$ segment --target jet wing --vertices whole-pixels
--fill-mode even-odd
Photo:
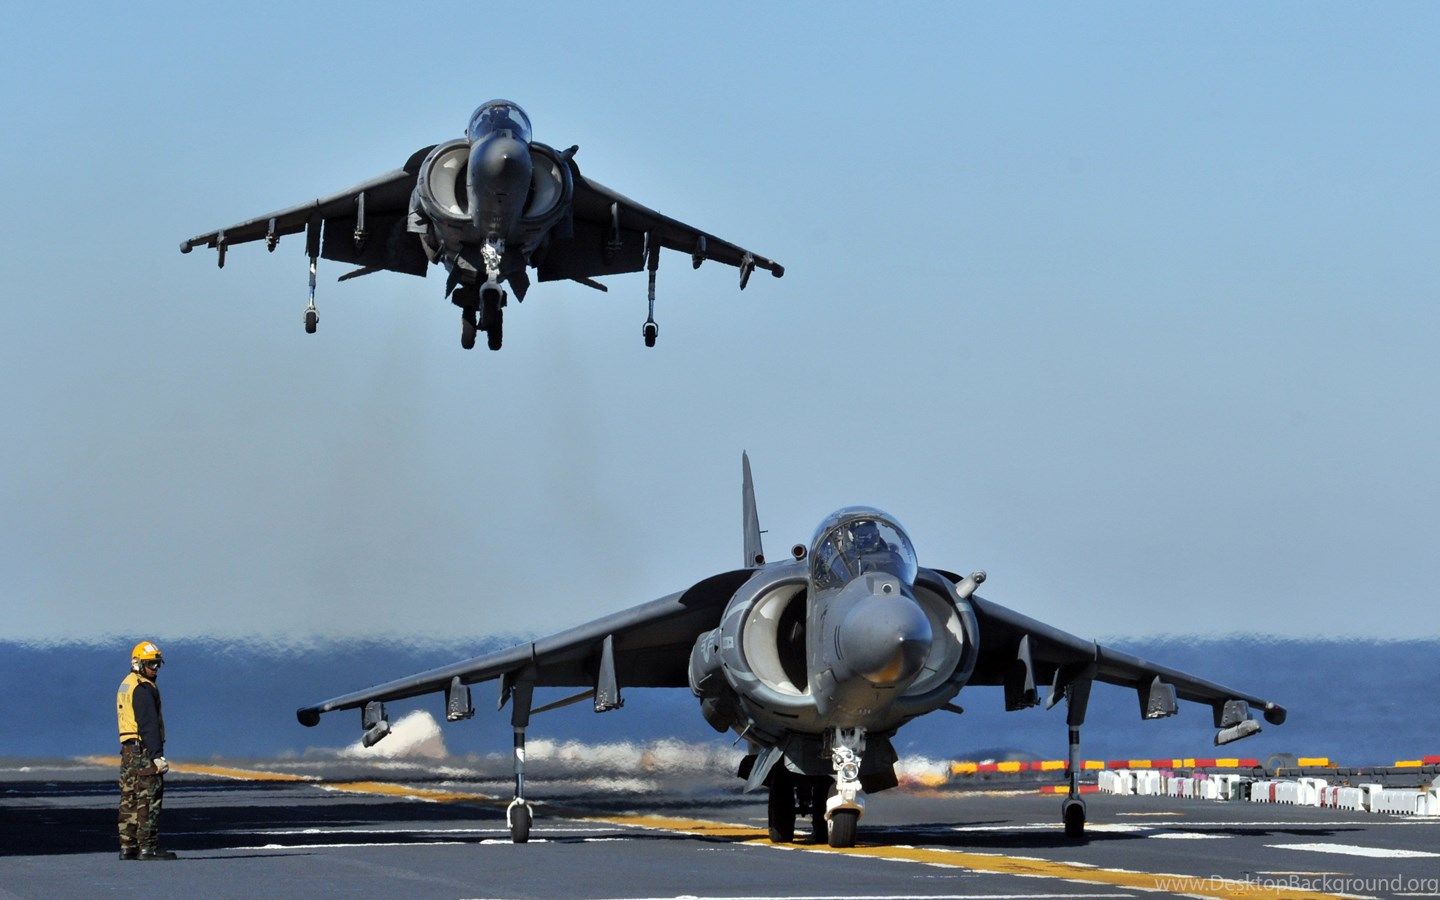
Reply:
[[[977,596],[970,597],[978,623],[980,650],[970,684],[1007,685],[1007,705],[1012,690],[1022,693],[1044,683],[1062,687],[1075,677],[1089,677],[1104,682],[1146,691],[1156,678],[1174,687],[1177,698],[1211,706],[1219,714],[1226,702],[1239,700],[1260,709],[1271,724],[1283,724],[1286,709],[1271,701],[1081,638]],[[1031,680],[1026,682],[1021,654],[1028,653]],[[957,583],[962,579],[951,573],[943,573]],[[1033,705],[1033,697],[1020,705]]]
[[[218,249],[222,267],[226,247],[271,238],[271,245],[281,237],[306,231],[312,220],[324,230],[315,232],[317,241],[323,232],[323,242],[313,248],[317,255],[342,262],[424,276],[429,262],[417,240],[406,228],[410,200],[421,164],[435,145],[414,152],[404,166],[334,194],[194,236],[181,244],[181,251],[187,253],[199,245]],[[363,204],[363,238],[356,240],[357,228],[360,224]]]
[[[706,260],[713,260],[741,269],[743,287],[752,269],[763,269],[780,278],[785,269],[773,260],[649,208],[604,185],[584,177],[572,158],[571,165],[574,188],[572,207],[573,223],[568,237],[555,240],[538,264],[540,281],[568,278],[581,278],[638,271],[645,266],[645,235],[650,234],[660,247],[691,254],[695,266]]]
[[[710,577],[687,589],[538,640],[353,692],[296,710],[299,721],[314,726],[322,713],[362,707],[369,702],[398,700],[446,690],[456,676],[467,686],[506,675],[533,677],[536,686],[596,687],[604,640],[612,638],[617,683],[622,687],[683,687],[688,685],[688,659],[697,636],[719,625],[722,614],[735,591],[754,574],[749,570],[738,570]]]

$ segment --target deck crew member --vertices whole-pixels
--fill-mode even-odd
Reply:
[[[130,672],[121,683],[117,696],[117,717],[121,748],[119,785],[121,794],[119,815],[120,860],[174,860],[176,855],[159,847],[159,819],[163,796],[163,777],[169,766],[164,756],[165,731],[157,679],[164,660],[160,650],[152,641],[140,641],[132,650]]]

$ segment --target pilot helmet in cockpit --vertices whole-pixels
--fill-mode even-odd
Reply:
[[[862,520],[857,522],[852,526],[851,535],[855,550],[863,554],[889,549],[883,538],[875,521],[871,520]]]
[[[509,101],[501,100],[493,100],[479,106],[472,115],[467,131],[467,136],[472,142],[482,140],[491,135],[502,135],[527,143],[531,140],[531,127],[528,117],[519,106]]]

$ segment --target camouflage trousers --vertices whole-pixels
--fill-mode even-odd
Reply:
[[[136,745],[122,745],[120,775],[119,836],[121,848],[143,850],[157,848],[159,834],[158,826],[163,797],[163,777],[155,772],[151,758]]]

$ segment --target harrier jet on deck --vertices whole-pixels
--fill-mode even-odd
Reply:
[[[908,720],[933,711],[963,712],[951,701],[968,685],[1002,686],[1006,710],[1019,710],[1042,702],[1039,686],[1047,684],[1046,709],[1065,700],[1069,738],[1069,794],[1061,806],[1066,833],[1076,838],[1084,834],[1085,806],[1078,793],[1079,738],[1093,682],[1099,681],[1136,690],[1142,719],[1175,715],[1178,698],[1210,706],[1219,745],[1260,731],[1249,710],[1256,705],[1271,724],[1282,724],[1286,710],[1271,702],[1071,635],[975,595],[983,571],[963,578],[942,569],[920,568],[909,536],[893,518],[874,508],[843,508],[822,521],[808,545],[796,545],[784,562],[765,562],[749,464],[743,460],[743,568],[705,578],[682,591],[540,640],[345,695],[297,710],[299,722],[313,727],[325,712],[360,708],[366,746],[383,738],[390,730],[384,703],[443,690],[450,722],[474,715],[468,685],[499,678],[501,706],[511,701],[515,743],[515,797],[506,813],[514,841],[526,841],[531,821],[523,774],[525,732],[533,714],[591,698],[597,713],[619,708],[623,687],[689,687],[698,698],[702,716],[718,731],[734,730],[750,747],[739,772],[748,789],[769,788],[769,837],[778,843],[793,840],[797,813],[811,815],[816,835],[827,833],[831,846],[851,846],[866,793],[897,785],[891,737]],[[536,688],[581,687],[577,694],[536,705]]]
[[[530,120],[517,104],[496,99],[480,106],[471,117],[465,137],[418,149],[401,168],[336,194],[183,241],[182,253],[201,245],[216,248],[221,268],[229,246],[263,239],[272,252],[281,236],[303,232],[309,264],[310,301],[304,316],[306,332],[315,333],[319,321],[314,299],[318,257],[358,266],[340,281],[384,270],[424,276],[432,263],[441,263],[449,273],[444,294],[462,311],[462,346],[473,349],[477,330],[485,331],[490,349],[500,349],[508,288],[522,302],[531,283],[527,268],[534,268],[539,281],[568,279],[605,292],[595,277],[649,270],[649,315],[642,330],[646,346],[654,346],[659,332],[654,316],[656,270],[661,247],[688,253],[695,268],[708,259],[738,267],[742,291],[756,267],[782,277],[784,268],[774,261],[650,209],[582,175],[575,161],[576,145],[562,152],[532,140]]]

